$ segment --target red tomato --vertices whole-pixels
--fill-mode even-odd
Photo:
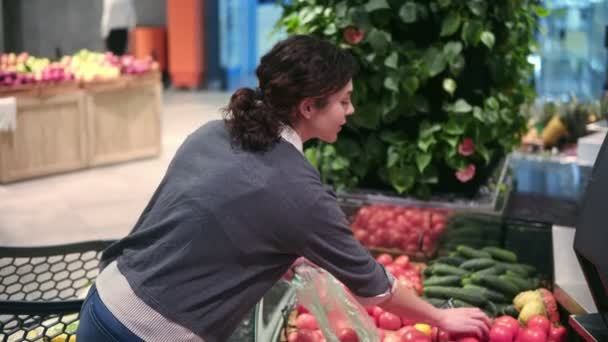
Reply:
[[[304,330],[299,330],[297,333],[297,337],[294,342],[317,342],[316,337],[313,331],[311,330],[306,330],[302,329]]]
[[[387,244],[391,247],[400,247],[403,241],[403,233],[396,229],[396,228],[392,228],[389,230],[389,234],[387,240]]]
[[[384,311],[383,309],[378,306],[374,306],[373,309],[373,317],[375,318],[376,322],[380,316]]]
[[[305,313],[309,313],[309,310],[307,308],[300,304],[299,305],[298,303],[297,308],[298,315],[301,314]]]
[[[457,338],[456,342],[480,342],[480,340],[478,338],[474,337],[463,337],[458,339]]]
[[[303,313],[303,314],[298,315],[296,319],[296,326],[300,329],[304,329],[313,330],[318,329],[318,324],[315,317],[312,315],[307,313]]]
[[[401,337],[394,334],[386,334],[382,339],[381,341],[384,342],[402,342],[402,341]]]
[[[516,318],[506,315],[498,317],[494,321],[494,325],[500,325],[508,327],[514,337],[517,336],[518,333],[520,329],[520,325]]]
[[[520,331],[517,338],[519,342],[546,342],[547,340],[547,335],[541,330],[537,328],[527,328],[520,330]]]
[[[410,258],[406,255],[401,255],[394,260],[394,264],[403,268],[407,268],[410,264]]]
[[[321,331],[322,330],[316,329],[318,330],[314,330],[313,333],[315,340],[315,342],[324,342],[326,341],[325,337]]]
[[[567,338],[567,331],[565,327],[560,325],[561,326],[552,326],[549,333],[549,341],[554,342],[566,342]]]
[[[504,325],[498,324],[497,324],[493,326],[492,327],[489,334],[490,342],[512,342],[514,336],[510,328],[510,327]]]
[[[437,338],[437,342],[449,342],[450,340],[450,336],[448,332],[443,330],[439,330]]]
[[[401,319],[396,315],[392,313],[388,312],[383,312],[378,318],[378,327],[382,329],[391,330],[397,330],[402,327],[401,326]]]
[[[408,327],[411,329],[404,330],[400,330],[397,334],[401,337],[401,341],[404,342],[431,342],[431,337],[426,335],[412,327]]]
[[[297,342],[299,336],[297,331],[293,331],[288,334],[287,339],[288,342]]]
[[[338,334],[338,338],[340,342],[359,342],[359,338],[355,331],[353,329],[349,328],[345,328],[345,329],[340,330]]]
[[[367,231],[362,229],[358,229],[353,232],[355,238],[359,241],[364,244],[368,243],[368,237],[369,235]]]
[[[530,317],[527,323],[527,327],[530,328],[538,328],[538,329],[543,331],[547,335],[548,335],[550,330],[551,324],[548,318],[547,318],[543,315],[535,315],[531,317]]]
[[[379,236],[380,235],[374,234],[369,235],[367,240],[369,246],[376,247],[380,246],[381,240]]]
[[[393,257],[390,255],[386,253],[382,253],[384,254],[380,254],[376,259],[377,262],[385,266],[387,266],[393,263]]]
[[[391,264],[387,266],[385,266],[386,271],[387,271],[395,277],[397,278],[403,275],[404,275],[403,271],[400,267],[393,265],[395,264]]]

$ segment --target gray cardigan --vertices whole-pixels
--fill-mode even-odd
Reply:
[[[137,296],[163,316],[195,333],[208,342],[225,341],[247,313],[272,285],[279,280],[298,256],[303,256],[330,272],[360,297],[373,297],[390,292],[392,280],[353,236],[333,193],[323,186],[317,171],[293,145],[282,139],[264,154],[247,152],[233,147],[223,121],[211,121],[191,134],[177,152],[159,186],[130,234],[104,251],[102,258],[102,268],[114,260]]]

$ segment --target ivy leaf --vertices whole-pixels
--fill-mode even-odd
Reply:
[[[458,55],[454,60],[450,62],[450,70],[454,75],[458,75],[464,70],[465,64],[465,60],[463,56],[462,55]]]
[[[426,168],[429,164],[431,162],[432,156],[430,153],[420,153],[416,155],[416,162],[418,169],[420,173],[423,173]]]
[[[345,169],[350,165],[349,160],[343,157],[339,156],[339,157],[333,159],[331,163],[331,169],[335,171],[337,171]]]
[[[499,104],[495,97],[490,97],[485,100],[485,104],[487,108],[492,110],[496,110],[499,108]]]
[[[388,148],[387,155],[387,167],[390,168],[397,164],[400,158],[400,156],[395,146],[391,146]]]
[[[395,92],[399,92],[399,88],[398,81],[394,79],[394,78],[391,74],[384,79],[384,87]]]
[[[445,8],[451,4],[451,0],[439,0],[437,1],[439,5],[441,8]]]
[[[376,129],[381,120],[382,114],[377,105],[373,105],[369,105],[363,106],[358,110],[357,109],[357,114],[352,116],[352,120],[357,126],[373,130]]]
[[[484,122],[485,120],[483,116],[483,112],[481,108],[477,106],[474,106],[473,110],[473,114],[474,118],[475,118],[481,122]]]
[[[309,148],[305,150],[305,156],[311,164],[313,166],[318,169],[318,157],[317,148]]]
[[[432,47],[426,50],[425,56],[425,60],[427,68],[427,71],[430,77],[433,77],[441,73],[445,68],[447,63],[443,52],[438,49],[434,47]]]
[[[463,26],[461,38],[466,42],[471,45],[476,46],[480,39],[483,28],[481,21],[477,20],[467,21]]]
[[[464,127],[463,127],[454,121],[448,121],[444,126],[444,131],[449,134],[454,135],[460,135],[464,133]]]
[[[451,41],[446,44],[443,49],[443,52],[446,58],[450,63],[458,56],[459,56],[462,50],[462,43],[458,41]]]
[[[469,0],[467,4],[467,5],[473,14],[477,16],[484,16],[486,12],[487,8],[487,5],[486,0]]]
[[[435,124],[431,125],[429,121],[425,121],[421,124],[419,134],[420,137],[424,137],[429,136],[436,132],[441,130],[441,128],[442,128],[440,124]]]
[[[447,142],[452,148],[456,148],[457,144],[458,145],[460,137],[456,136],[446,136],[442,138],[444,139],[443,140]]]
[[[373,29],[368,36],[369,41],[373,48],[378,53],[382,54],[387,48],[391,42],[391,38],[390,34],[384,31],[376,29]]]
[[[492,46],[493,48],[495,42],[495,38],[494,34],[488,31],[483,31],[481,35],[481,40],[488,48],[492,49]]]
[[[449,78],[445,78],[443,81],[443,89],[448,93],[453,96],[455,90],[457,86],[456,83],[453,79]]]
[[[462,99],[458,99],[454,104],[452,108],[453,112],[458,113],[466,113],[470,112],[473,108],[472,107],[466,100]]]
[[[351,159],[355,159],[357,157],[361,155],[361,149],[358,143],[354,140],[347,137],[342,137],[336,141],[335,146],[338,154],[342,155]]]
[[[405,89],[408,94],[412,95],[415,93],[419,86],[419,81],[417,77],[413,76],[411,76],[406,79],[403,85]]]
[[[353,7],[348,10],[348,16],[353,24],[360,29],[366,31],[370,29],[371,25],[368,14],[364,7],[360,6],[356,6],[358,7]]]
[[[442,25],[440,36],[448,36],[454,34],[459,28],[461,23],[461,19],[459,13],[454,11],[453,11],[448,14],[448,15],[443,22]]]
[[[419,138],[418,141],[418,148],[423,151],[426,152],[428,151],[429,147],[437,142],[437,141],[433,135],[427,135],[429,136]]]
[[[384,65],[390,68],[396,69],[398,65],[398,53],[396,52],[392,52],[385,60]]]
[[[329,36],[334,35],[337,31],[337,29],[335,23],[330,23],[325,29],[323,32],[324,35]]]
[[[340,1],[339,3],[335,5],[336,16],[339,18],[341,17],[345,17],[348,9],[347,1]]]
[[[549,15],[550,13],[551,12],[547,9],[541,6],[536,5],[532,5],[532,8],[536,15],[540,17],[545,17]]]
[[[483,158],[486,165],[489,164],[489,163],[491,159],[491,154],[487,147],[482,144],[476,144],[475,149],[476,153],[478,154]]]
[[[365,8],[366,12],[371,12],[382,9],[389,9],[390,7],[386,0],[371,0],[366,3]]]
[[[403,21],[405,23],[413,23],[417,20],[416,13],[416,4],[413,2],[406,2],[399,10],[399,16]]]
[[[399,168],[394,166],[394,167],[388,169],[389,173],[389,179],[391,183],[395,189],[398,193],[403,193],[411,189],[415,182],[416,178],[416,169],[412,166],[406,166]]]
[[[380,138],[381,140],[394,145],[401,144],[405,141],[407,140],[407,136],[404,132],[400,131],[390,130],[385,130],[380,134]]]

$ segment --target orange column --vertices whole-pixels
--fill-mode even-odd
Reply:
[[[133,53],[136,58],[141,59],[151,56],[159,65],[160,70],[167,71],[166,33],[166,29],[163,27],[138,27],[135,28],[133,35]]]
[[[197,88],[201,83],[205,72],[204,41],[204,0],[167,0],[167,26],[168,46],[169,72],[172,84],[176,87]]]

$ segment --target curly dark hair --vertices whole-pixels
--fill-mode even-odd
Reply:
[[[295,113],[298,105],[304,98],[314,98],[316,107],[323,108],[327,103],[327,98],[344,87],[354,75],[357,69],[356,61],[352,55],[329,42],[305,35],[294,35],[278,43],[266,54],[262,57],[256,72],[259,83],[259,89],[241,88],[232,94],[229,104],[223,109],[224,119],[234,143],[244,150],[255,151],[265,151],[279,140],[281,128],[285,125],[293,126],[296,119]]]

